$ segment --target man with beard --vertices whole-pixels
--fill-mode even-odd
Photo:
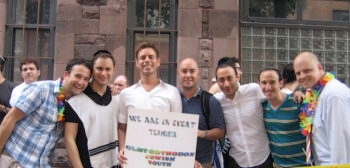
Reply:
[[[222,92],[213,95],[218,99],[222,106],[226,123],[226,135],[230,141],[231,147],[229,151],[229,158],[224,160],[225,167],[243,167],[266,168],[273,168],[272,159],[270,155],[269,143],[263,121],[263,110],[261,104],[265,99],[265,98],[258,84],[253,83],[242,85],[238,85],[239,77],[239,73],[232,63],[224,62],[219,64],[216,70],[216,74],[217,82]]]

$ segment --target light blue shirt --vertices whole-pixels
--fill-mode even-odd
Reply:
[[[49,163],[49,157],[53,152],[56,142],[62,134],[62,124],[57,121],[57,96],[59,89],[59,85],[60,79],[55,81],[41,81],[30,84],[24,90],[17,101],[15,102],[14,106],[22,110],[26,115],[23,119],[17,122],[14,129],[5,146],[5,150],[24,167],[51,167]]]
[[[336,79],[333,79],[327,83],[320,95],[318,102],[318,104],[314,118],[314,121],[312,133],[312,144],[314,149],[313,157],[314,155],[315,164],[318,165],[341,164],[350,163],[350,95],[350,90],[347,86]]]

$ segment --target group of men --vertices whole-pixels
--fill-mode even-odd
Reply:
[[[63,125],[65,126],[64,137],[70,160],[74,167],[118,167],[117,157],[122,165],[127,164],[127,158],[124,153],[126,141],[127,115],[131,109],[138,109],[195,114],[199,116],[196,153],[194,168],[212,168],[216,152],[217,140],[226,136],[231,145],[223,163],[215,163],[215,167],[242,167],[267,168],[275,166],[282,167],[290,167],[308,165],[307,159],[312,159],[310,163],[318,165],[350,163],[350,145],[346,142],[350,137],[349,125],[350,113],[350,89],[344,84],[340,82],[324,70],[322,65],[314,54],[309,52],[303,52],[296,57],[293,65],[298,83],[306,89],[314,89],[317,93],[316,104],[311,111],[305,111],[313,120],[308,130],[311,138],[312,154],[309,158],[305,157],[307,138],[301,134],[299,126],[299,115],[303,105],[311,105],[306,103],[302,105],[296,102],[291,94],[286,94],[281,92],[283,81],[279,70],[271,68],[265,69],[260,72],[257,83],[253,83],[241,85],[239,81],[242,73],[238,62],[231,58],[224,58],[219,61],[215,72],[217,84],[221,91],[213,95],[199,87],[200,71],[196,60],[189,58],[182,59],[178,67],[179,89],[164,82],[158,77],[158,69],[160,65],[159,51],[152,43],[143,43],[136,49],[135,64],[140,72],[140,79],[137,83],[118,92],[118,96],[113,96],[112,91],[108,88],[108,84],[114,72],[115,60],[109,52],[101,52],[94,55],[92,62],[82,59],[74,59],[68,62],[63,77],[55,81],[47,81],[35,82],[27,86],[11,104],[12,106],[0,127],[0,137],[1,165],[4,159],[16,161],[20,167],[50,167],[49,160],[56,142],[63,132]],[[209,95],[208,106],[203,106],[202,96]],[[60,113],[66,120],[61,123]],[[114,83],[119,88],[118,80]],[[107,133],[100,133],[105,129]]]

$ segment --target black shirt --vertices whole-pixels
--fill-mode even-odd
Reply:
[[[111,91],[109,87],[107,87],[106,92],[105,91],[104,95],[100,96],[97,92],[93,91],[93,90],[89,84],[88,86],[84,91],[85,94],[92,100],[97,104],[104,106],[108,105],[112,100],[112,96]]]

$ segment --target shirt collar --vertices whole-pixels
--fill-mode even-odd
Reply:
[[[55,80],[54,85],[54,93],[58,93],[60,88],[59,89],[60,85],[59,87],[61,78],[57,78],[59,79]],[[63,82],[63,81],[62,80],[62,82]],[[62,87],[63,87],[63,86],[62,85]]]

